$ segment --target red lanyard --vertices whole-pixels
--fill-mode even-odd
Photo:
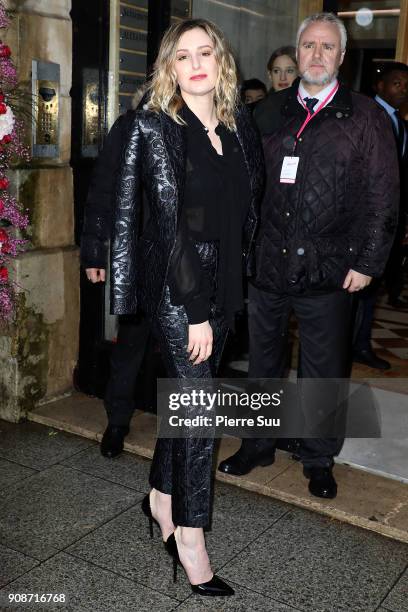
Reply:
[[[298,99],[307,112],[308,113],[307,117],[302,125],[299,130],[296,136],[296,142],[308,124],[320,111],[328,102],[334,95],[337,91],[339,87],[339,83],[337,82],[333,89],[330,92],[323,102],[319,105],[318,109],[312,114],[305,104],[299,93],[298,94]]]

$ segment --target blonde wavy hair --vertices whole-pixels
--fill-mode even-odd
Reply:
[[[214,53],[218,68],[218,74],[216,82],[214,98],[217,117],[219,121],[232,131],[236,129],[235,116],[238,100],[237,75],[236,64],[228,43],[221,30],[213,23],[204,19],[191,19],[172,24],[165,33],[161,43],[154,69],[153,75],[148,88],[150,95],[150,99],[147,105],[149,109],[157,112],[162,111],[170,116],[176,122],[182,125],[186,124],[179,113],[184,104],[173,69],[176,58],[177,45],[180,38],[185,32],[197,28],[204,29],[214,45]]]

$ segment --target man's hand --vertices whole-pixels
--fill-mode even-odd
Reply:
[[[189,325],[188,342],[187,352],[190,354],[189,360],[193,361],[193,365],[196,365],[208,359],[212,353],[213,343],[213,331],[208,321],[198,324]]]
[[[93,283],[101,282],[105,282],[106,276],[106,270],[101,268],[88,268],[85,270],[88,280],[89,280]]]
[[[347,275],[343,284],[343,289],[347,289],[350,293],[361,290],[368,286],[373,278],[363,274],[350,269]]]

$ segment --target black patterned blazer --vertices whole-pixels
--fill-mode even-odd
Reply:
[[[186,127],[178,124],[163,112],[157,113],[146,109],[135,113],[127,144],[124,148],[116,187],[114,228],[111,246],[111,314],[135,314],[139,305],[145,313],[154,314],[160,305],[164,292],[172,253],[176,242],[176,235],[183,197],[186,162]],[[238,140],[242,148],[250,181],[251,199],[243,237],[244,253],[248,273],[251,273],[250,257],[264,181],[264,166],[262,148],[258,132],[247,109],[240,107],[236,119]],[[138,227],[142,202],[142,192],[146,196],[149,208],[149,217],[141,235]]]

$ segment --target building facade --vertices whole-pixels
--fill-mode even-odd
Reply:
[[[74,383],[87,393],[102,394],[98,381],[104,378],[110,342],[115,337],[115,320],[108,315],[107,292],[102,286],[91,286],[80,272],[78,247],[89,177],[106,133],[116,116],[130,106],[134,92],[143,83],[153,63],[162,34],[170,22],[192,16],[212,19],[225,31],[232,44],[243,78],[256,77],[266,81],[266,63],[272,50],[284,44],[293,44],[298,23],[307,15],[323,9],[337,11],[345,19],[350,35],[349,82],[356,89],[365,90],[369,63],[395,58],[408,62],[408,0],[367,1],[305,0],[108,0],[8,0],[7,5],[13,16],[12,25],[2,38],[12,49],[22,87],[39,102],[33,105],[35,120],[28,128],[28,139],[33,152],[31,162],[10,172],[13,188],[29,211],[31,220],[29,250],[16,261],[14,279],[21,288],[15,324],[0,327],[0,418],[19,421],[38,403],[50,401],[72,391]],[[51,109],[47,96],[57,102]],[[371,14],[362,15],[362,8],[370,9]]]

